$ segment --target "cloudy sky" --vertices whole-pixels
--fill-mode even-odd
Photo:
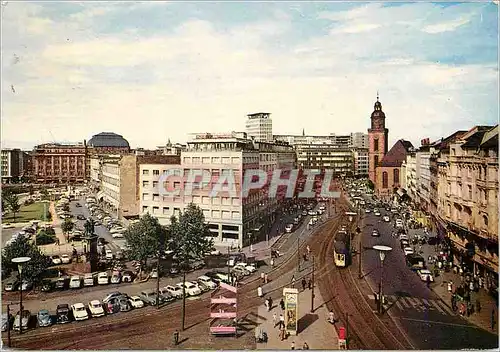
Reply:
[[[259,2],[174,3],[161,3],[48,3],[2,2],[2,146],[28,148],[36,144],[55,141],[81,141],[103,131],[112,131],[123,135],[133,147],[154,147],[168,140],[183,142],[191,132],[244,130],[246,114],[263,111],[272,113],[274,134],[300,134],[305,127],[307,135],[366,131],[378,89],[390,134],[390,144],[403,137],[417,144],[424,137],[436,139],[477,124],[497,124],[499,110],[498,87],[498,5],[487,1],[475,3],[388,3],[337,2],[323,3]]]

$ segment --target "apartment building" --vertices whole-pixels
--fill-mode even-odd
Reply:
[[[416,154],[415,150],[410,150],[406,156],[406,160],[403,162],[402,167],[404,170],[404,185],[401,186],[407,191],[407,195],[414,201],[418,198],[417,183],[417,169]]]
[[[444,140],[437,162],[438,168],[438,211],[439,223],[446,229],[448,236],[451,241],[456,263],[467,265],[475,274],[485,278],[487,287],[491,290],[497,291],[498,285],[498,125],[494,127],[488,126],[477,126],[466,132],[460,131]]]
[[[253,138],[257,141],[262,142],[273,142],[272,125],[272,120],[270,117],[271,113],[255,113],[247,115],[246,128],[246,132],[249,138]]]
[[[41,183],[83,183],[86,178],[86,147],[84,143],[65,144],[57,143],[49,143],[36,146],[33,151],[32,155],[33,159],[33,177],[36,182]]]
[[[149,213],[157,217],[162,224],[168,224],[172,215],[176,216],[191,202],[202,209],[216,245],[243,247],[260,240],[264,239],[276,217],[279,204],[277,199],[269,199],[266,189],[251,191],[247,197],[241,197],[242,178],[246,170],[263,170],[270,174],[277,168],[295,168],[295,153],[292,147],[286,144],[262,143],[249,139],[245,133],[232,132],[227,134],[216,134],[204,133],[191,135],[191,139],[187,144],[187,149],[181,153],[181,166],[177,167],[169,165],[147,164],[141,165],[139,185],[141,214]],[[236,194],[221,193],[211,197],[211,189],[219,177],[234,175]],[[212,179],[202,182],[203,189],[194,189],[190,195],[186,190],[190,173],[205,170],[210,173]],[[168,182],[166,188],[180,189],[179,194],[171,196],[162,195],[160,181],[162,175],[169,172],[175,172],[178,178]]]

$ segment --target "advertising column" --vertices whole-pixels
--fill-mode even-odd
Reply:
[[[298,325],[298,289],[284,288],[283,292],[285,304],[285,329],[287,334],[292,335],[297,335]]]

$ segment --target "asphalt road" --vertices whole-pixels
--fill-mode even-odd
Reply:
[[[416,348],[421,349],[489,349],[498,347],[498,336],[472,325],[449,309],[447,305],[413,272],[406,266],[404,253],[400,246],[399,240],[391,235],[395,231],[392,223],[382,222],[382,216],[386,214],[385,210],[380,209],[382,214],[379,218],[372,213],[364,214],[363,238],[362,239],[364,250],[362,257],[363,263],[363,272],[373,290],[378,290],[381,271],[379,253],[369,248],[377,244],[388,245],[394,249],[387,255],[384,261],[383,276],[383,294],[388,297],[389,305],[388,312],[402,327]],[[379,230],[381,237],[372,237],[372,232],[375,228]]]

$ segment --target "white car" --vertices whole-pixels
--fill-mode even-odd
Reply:
[[[105,285],[109,283],[109,277],[107,272],[100,272],[98,275],[98,285]]]
[[[176,286],[168,285],[164,287],[171,295],[177,298],[181,298],[183,294],[182,290],[182,286]],[[178,285],[180,285],[179,283]]]
[[[214,255],[216,256],[221,255],[221,252],[220,251],[215,249],[216,250],[212,250],[210,253],[210,255]]]
[[[185,290],[186,293],[191,296],[195,296],[201,294],[201,290],[190,282],[184,282]],[[175,285],[180,288],[181,288],[181,292],[183,283],[179,283]]]
[[[434,279],[431,272],[430,271],[426,269],[421,269],[423,270],[418,270],[418,275],[419,275],[421,280],[425,282],[427,281],[427,277],[428,277],[430,278],[430,282],[434,282]]]
[[[52,259],[52,263],[55,265],[58,265],[62,263],[61,260],[61,258],[57,255],[53,255],[51,259]]]
[[[390,222],[390,220],[389,216],[385,215],[384,217],[383,215],[383,221],[388,222]]]
[[[251,273],[255,272],[257,270],[255,266],[256,265],[248,265],[250,264],[240,262],[240,263],[237,264],[236,267],[239,266],[246,270],[247,271]]]
[[[94,275],[92,273],[88,273],[84,275],[84,286],[94,286]]]
[[[119,284],[121,282],[122,278],[122,276],[120,272],[118,271],[116,271],[112,273],[111,280],[110,280],[112,284]]]
[[[98,300],[94,300],[90,302],[89,301],[88,307],[92,317],[100,317],[105,315],[105,312],[103,307],[100,301]]]
[[[142,299],[138,296],[131,296],[129,299],[131,305],[135,308],[140,308],[144,307],[144,303]]]
[[[76,289],[81,288],[81,280],[80,276],[72,276],[70,279],[69,287],[73,289]]]
[[[405,234],[400,234],[399,237],[400,242],[401,240],[405,240],[408,241],[408,236]]]
[[[406,247],[402,250],[404,250],[404,253],[407,257],[407,255],[411,255],[415,253],[414,252],[412,248],[410,247]]]
[[[373,215],[377,216],[381,216],[381,213],[377,211],[373,213],[375,214]]]
[[[124,238],[124,235],[121,233],[113,233],[112,236],[112,238]]]
[[[380,232],[379,234],[378,230],[374,229],[371,236],[374,237],[380,237]]]
[[[313,210],[309,210],[308,213],[308,215],[313,216],[317,215],[315,214],[317,213]]]
[[[5,229],[9,229],[14,228],[14,225],[9,223],[4,223],[6,224],[2,224],[2,228]]]
[[[71,306],[71,307],[73,314],[75,320],[78,321],[87,320],[89,317],[86,307],[81,303],[77,303]]]
[[[201,276],[197,278],[197,280],[205,285],[211,289],[213,289],[217,288],[217,284],[208,277],[206,276]]]
[[[121,233],[125,231],[125,230],[127,230],[122,227],[116,227],[112,228],[109,232],[112,234],[117,233]]]
[[[64,254],[62,255],[61,256],[61,260],[62,264],[67,264],[71,262],[71,257],[69,255],[65,254]]]
[[[287,224],[285,228],[286,233],[291,233],[293,229],[293,224]]]
[[[105,253],[105,258],[108,260],[112,260],[114,256],[113,255],[112,251],[110,249],[106,249],[105,251],[106,255]]]
[[[370,213],[371,211],[371,210],[367,208],[366,210],[365,208],[365,213]]]

